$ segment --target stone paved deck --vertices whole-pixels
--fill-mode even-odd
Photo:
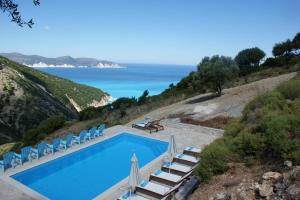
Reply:
[[[11,180],[8,176],[48,161],[62,156],[86,147],[123,132],[128,132],[144,136],[158,139],[168,141],[170,135],[175,135],[178,151],[182,151],[184,147],[189,146],[202,147],[207,144],[208,144],[223,134],[223,130],[214,129],[186,124],[179,123],[171,120],[166,120],[162,121],[166,128],[164,131],[150,134],[142,130],[134,129],[129,126],[124,126],[120,125],[109,128],[105,130],[105,136],[84,144],[75,146],[68,150],[59,152],[52,156],[47,156],[37,161],[33,161],[32,163],[27,163],[23,166],[16,167],[16,169],[11,169],[0,176],[0,200],[7,200],[14,199],[14,200],[44,199],[44,197],[39,195],[33,191],[16,182]],[[127,178],[95,198],[101,200],[108,200],[115,199],[121,195],[124,191],[122,189],[127,185]],[[142,178],[148,178],[150,174],[156,169],[161,167],[163,158],[167,155],[162,155],[141,169]]]

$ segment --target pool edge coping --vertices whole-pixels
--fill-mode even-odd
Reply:
[[[31,162],[27,162],[22,166],[19,165],[15,168],[11,168],[6,172],[0,174],[0,179],[1,179],[8,184],[13,186],[17,189],[29,196],[33,198],[42,199],[49,199],[49,198],[29,187],[16,180],[11,177],[16,174],[30,169],[62,157],[78,151],[104,141],[121,134],[126,133],[138,136],[165,142],[169,142],[168,141],[156,138],[148,135],[144,135],[140,133],[135,132],[131,132],[128,130],[124,130],[122,131],[118,131],[109,135],[100,136],[93,140],[84,143],[79,145],[76,145],[71,148],[54,153],[53,155],[41,157],[39,160],[35,160]],[[128,179],[128,176],[127,176],[106,190],[99,194],[93,198],[99,200],[103,196],[111,191],[111,190],[116,189]],[[153,160],[145,165],[145,166],[141,168],[142,173],[144,171],[152,165],[157,162],[167,153],[165,152]]]

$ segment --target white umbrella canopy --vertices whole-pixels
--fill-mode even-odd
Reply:
[[[131,169],[129,179],[129,187],[131,192],[133,192],[135,189],[138,184],[139,186],[140,180],[140,175],[138,163],[138,160],[135,154],[134,153],[131,159]]]
[[[176,154],[177,153],[177,149],[175,140],[175,136],[173,135],[171,135],[169,141],[168,149],[168,153],[169,161],[171,162],[173,158]]]

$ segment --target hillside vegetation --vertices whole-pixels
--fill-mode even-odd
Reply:
[[[14,69],[21,73],[27,78],[32,81],[42,86],[50,93],[55,97],[60,100],[63,104],[71,106],[70,101],[67,96],[75,101],[82,109],[87,107],[95,101],[100,101],[106,94],[99,89],[84,85],[75,83],[72,81],[65,79],[39,71],[29,67],[19,64],[3,57],[0,57],[0,64],[4,65]]]
[[[300,164],[300,74],[296,78],[282,83],[276,90],[260,95],[248,104],[244,110],[242,117],[231,120],[225,128],[225,132],[224,137],[220,138],[204,148],[201,154],[201,161],[197,171],[200,178],[205,181],[210,179],[213,175],[225,172],[228,167],[227,163],[232,162],[244,162],[249,166],[258,163],[266,163],[271,161],[275,163],[279,162],[283,163],[284,160],[290,160],[296,164]]]
[[[22,140],[25,133],[30,129],[34,128],[39,125],[42,121],[54,116],[62,116],[67,120],[78,119],[78,114],[69,100],[66,95],[78,104],[84,108],[95,101],[100,101],[106,94],[95,88],[82,85],[63,79],[40,72],[36,70],[14,62],[0,56],[0,144],[9,142]]]
[[[148,91],[145,91],[143,95],[137,99],[138,98],[121,98],[109,105],[98,108],[88,108],[80,112],[80,120],[98,119],[98,121],[104,121],[109,125],[122,124],[127,123],[132,120],[157,108],[172,104],[193,96],[209,92],[214,92],[221,96],[223,88],[228,88],[238,86],[265,78],[291,72],[300,71],[300,58],[299,53],[300,45],[298,44],[300,39],[300,32],[293,38],[293,45],[284,50],[280,53],[275,54],[274,57],[270,57],[263,61],[265,54],[263,51],[258,48],[251,48],[240,51],[234,59],[228,57],[216,55],[211,57],[204,57],[198,66],[198,70],[190,73],[187,77],[185,77],[176,85],[170,84],[169,88],[168,88],[159,95],[152,96],[148,96]],[[277,48],[277,43],[273,48]]]

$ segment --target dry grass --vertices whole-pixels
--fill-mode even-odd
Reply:
[[[184,123],[196,125],[204,126],[212,128],[223,129],[225,129],[224,128],[230,119],[229,117],[222,116],[218,116],[213,118],[205,120],[194,119],[189,117],[185,117],[180,119],[182,123]]]
[[[180,122],[188,124],[197,125],[208,127],[212,128],[223,129],[231,118],[229,117],[221,116],[217,116],[213,118],[203,120],[201,119],[196,119],[192,117],[192,115],[181,113],[175,113],[177,114],[172,114],[167,117],[170,118],[179,118],[180,120]]]

